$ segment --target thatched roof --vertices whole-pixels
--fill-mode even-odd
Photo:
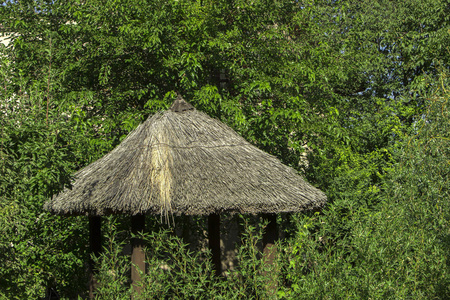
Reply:
[[[155,114],[129,134],[123,142],[108,154],[76,173],[72,189],[67,189],[47,202],[43,208],[58,214],[78,214],[101,215],[113,213],[125,213],[133,215],[138,213],[204,215],[223,212],[258,213],[294,212],[322,207],[326,201],[325,194],[307,183],[291,168],[282,164],[277,158],[264,152],[253,146],[226,125],[193,108],[190,104],[179,98],[174,103],[171,110]]]

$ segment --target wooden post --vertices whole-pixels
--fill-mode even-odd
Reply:
[[[263,236],[263,257],[264,263],[271,267],[271,272],[269,275],[266,271],[264,274],[266,277],[267,281],[266,285],[268,290],[268,294],[275,297],[275,295],[277,288],[277,271],[274,262],[277,250],[276,247],[275,242],[278,238],[277,218],[276,214],[263,214],[263,218],[269,221]]]
[[[276,214],[264,214],[263,217],[269,221],[263,236],[263,251],[265,259],[268,264],[272,264],[276,254],[275,242],[278,238],[278,236],[277,219]]]
[[[94,300],[94,294],[96,287],[97,283],[95,279],[95,275],[96,271],[92,257],[92,255],[98,257],[101,252],[102,248],[102,244],[101,239],[102,241],[101,228],[101,216],[89,216],[89,240],[90,246],[89,269],[89,298]]]
[[[210,214],[208,217],[208,229],[209,247],[212,253],[212,260],[215,270],[216,275],[221,275],[221,262],[220,251],[221,253],[220,244],[220,214]]]
[[[138,285],[142,278],[141,277],[138,270],[145,273],[145,262],[144,241],[139,238],[132,238],[131,241],[132,249],[131,258],[132,262],[131,273],[131,277],[133,286],[138,295],[139,293],[140,295],[142,287]],[[131,217],[131,230],[134,235],[136,235],[140,232],[145,232],[145,214],[139,214]]]

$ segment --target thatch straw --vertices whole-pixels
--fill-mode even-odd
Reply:
[[[170,110],[155,114],[129,134],[125,140],[107,155],[76,173],[73,187],[56,196],[45,204],[45,209],[58,214],[78,214],[101,215],[113,213],[125,213],[133,215],[141,213],[149,213],[165,215],[173,214],[202,215],[225,212],[252,213],[268,213],[293,212],[322,207],[327,199],[324,193],[307,183],[292,169],[284,165],[276,158],[251,145],[226,125],[196,110],[185,102],[177,112]]]

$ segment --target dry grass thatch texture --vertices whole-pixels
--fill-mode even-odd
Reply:
[[[124,141],[107,155],[76,173],[72,189],[67,189],[44,204],[46,209],[58,214],[79,214],[102,215],[112,213],[125,213],[133,215],[140,213],[149,213],[165,215],[173,214],[204,215],[223,212],[260,213],[294,212],[322,207],[326,201],[325,194],[307,183],[292,169],[284,165],[276,158],[251,145],[229,127],[199,111],[194,109],[181,112],[167,111],[154,115],[128,135]]]

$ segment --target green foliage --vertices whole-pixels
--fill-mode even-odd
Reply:
[[[1,34],[14,33],[11,45],[0,48],[0,256],[4,266],[0,267],[0,296],[10,299],[37,298],[43,296],[47,287],[55,287],[66,299],[85,294],[87,253],[86,219],[50,216],[42,211],[44,201],[70,184],[73,173],[108,152],[145,118],[155,111],[168,108],[177,90],[196,107],[231,126],[248,140],[303,173],[307,179],[327,193],[330,204],[320,213],[293,216],[286,231],[290,238],[283,247],[278,286],[280,298],[448,298],[448,208],[446,204],[448,180],[448,120],[447,110],[448,90],[449,7],[446,1],[307,1],[146,1],[71,0],[67,1],[6,1],[0,11]],[[166,232],[153,233],[148,241],[151,260],[145,293],[149,295],[189,293],[197,298],[269,297],[263,288],[266,278],[255,270],[265,268],[256,248],[261,232],[249,223],[241,250],[239,267],[223,281],[212,278],[207,253],[194,254],[186,250],[182,242]],[[110,231],[111,243],[99,261],[103,285],[99,293],[105,297],[127,297],[130,292],[125,258],[117,252],[124,237]],[[170,267],[170,273],[158,267],[163,263]]]
[[[164,295],[168,298],[177,299],[182,299],[187,295],[196,299],[212,299],[217,292],[214,288],[210,289],[210,286],[214,286],[212,265],[208,258],[208,253],[199,249],[194,252],[188,249],[187,245],[179,238],[168,230],[161,230],[158,232],[153,232],[145,237],[147,244],[146,256],[148,260],[148,271],[144,278],[142,283],[144,288],[142,294],[142,299],[149,299]]]
[[[297,298],[384,298],[445,299],[449,297],[449,230],[448,225],[450,210],[448,203],[449,183],[448,165],[449,161],[449,108],[448,75],[444,73],[434,91],[424,96],[427,106],[426,112],[418,118],[414,125],[415,131],[410,135],[402,136],[404,142],[395,151],[396,162],[386,176],[379,194],[379,204],[375,207],[359,206],[353,205],[359,197],[357,188],[350,199],[337,201],[326,209],[323,214],[305,217],[298,216],[296,221],[298,228],[287,252],[290,263],[287,276],[292,288],[282,292]],[[344,214],[341,207],[347,210]]]
[[[237,250],[237,256],[238,264],[236,269],[228,272],[224,283],[227,287],[226,292],[228,293],[222,295],[224,299],[267,299],[273,297],[274,291],[270,290],[276,288],[277,277],[276,270],[278,262],[275,260],[273,265],[268,265],[262,257],[261,248],[261,243],[263,239],[263,234],[268,222],[261,217],[257,218],[246,216],[241,216],[242,230],[241,241]]]
[[[215,276],[209,256],[209,250],[201,249],[190,250],[187,244],[171,230],[161,228],[139,236],[145,241],[146,267],[146,273],[141,273],[142,280],[140,284],[142,288],[140,295],[135,294],[130,281],[130,256],[123,253],[124,245],[129,244],[130,232],[119,232],[118,218],[109,217],[106,226],[108,230],[106,237],[106,244],[100,257],[94,259],[97,265],[98,273],[95,275],[98,283],[96,294],[96,299],[129,299],[131,294],[134,299],[149,299],[160,298],[162,294],[166,299],[185,299],[187,294],[192,299],[263,299],[268,297],[269,291],[266,285],[271,275],[272,267],[265,265],[260,258],[260,245],[265,224],[251,225],[256,221],[246,217],[242,217],[244,234],[238,249],[238,257],[239,265],[237,269],[229,272],[224,278]]]
[[[96,299],[130,299],[132,289],[129,284],[130,280],[130,274],[129,269],[131,264],[128,257],[123,254],[122,250],[127,240],[123,240],[124,232],[118,232],[116,219],[109,217],[106,222],[106,226],[104,226],[107,230],[104,235],[106,245],[99,257],[92,256],[93,263],[95,264],[96,271],[95,278],[97,282],[96,293]]]

